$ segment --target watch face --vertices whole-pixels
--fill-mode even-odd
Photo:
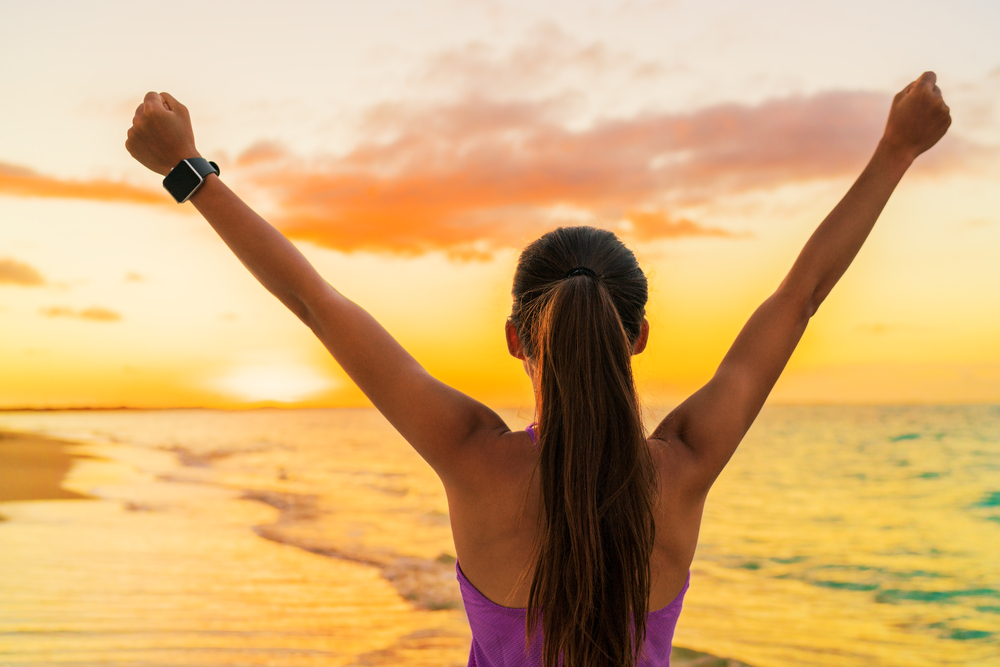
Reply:
[[[163,185],[178,203],[184,202],[197,188],[203,179],[187,161],[183,161],[172,170],[163,181]]]

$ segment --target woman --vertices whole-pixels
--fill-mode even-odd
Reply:
[[[809,239],[784,281],[750,318],[710,381],[665,418],[649,438],[645,438],[629,360],[645,348],[649,327],[644,317],[647,283],[632,254],[611,233],[588,228],[558,229],[525,248],[515,274],[513,311],[505,329],[510,353],[523,362],[535,390],[537,424],[523,432],[512,432],[492,410],[431,377],[370,315],[326,283],[293,245],[231,192],[202,158],[197,150],[187,109],[168,94],[149,93],[136,111],[125,148],[142,164],[162,175],[179,201],[189,198],[252,274],[310,328],[370,400],[439,475],[446,490],[458,562],[456,568],[473,631],[470,665],[536,665],[574,667],[665,665],[689,575],[706,495],[754,420],[813,315],[854,258],[907,167],[946,133],[951,119],[933,73],[927,72],[894,97],[883,137],[859,179]],[[200,168],[203,177],[184,180]]]

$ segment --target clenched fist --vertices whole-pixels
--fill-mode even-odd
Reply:
[[[125,147],[136,160],[151,170],[164,176],[184,158],[201,157],[195,146],[193,131],[187,108],[169,94],[149,92],[136,110],[131,127],[128,132]]]
[[[936,84],[936,75],[932,72],[925,72],[915,81],[911,83],[899,93],[894,98],[882,141],[892,149],[900,151],[911,160],[931,147],[943,137],[951,123],[950,111],[943,99],[941,91]]]

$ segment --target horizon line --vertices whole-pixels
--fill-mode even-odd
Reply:
[[[208,410],[237,412],[256,410],[377,410],[373,405],[299,405],[274,402],[225,407],[198,405],[152,406],[92,406],[80,405],[56,407],[52,406],[30,406],[0,407],[0,413],[27,412],[69,412],[156,411]],[[806,401],[802,402],[782,401],[766,402],[763,407],[902,407],[991,406],[1000,407],[1000,401],[929,401],[925,402],[911,401],[862,402]],[[495,405],[487,407],[503,410],[522,410],[525,405]],[[644,406],[648,409],[676,408],[677,403]]]

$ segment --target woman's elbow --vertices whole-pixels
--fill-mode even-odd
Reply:
[[[795,310],[804,321],[808,321],[817,311],[826,294],[821,292],[820,286],[810,289],[805,289],[801,286],[791,285],[786,282],[781,285],[773,297],[785,303],[784,308]]]

